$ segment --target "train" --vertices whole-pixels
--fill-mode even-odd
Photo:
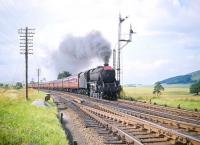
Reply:
[[[99,66],[95,68],[87,70],[88,71],[81,72],[76,75],[70,76],[65,78],[47,82],[39,83],[30,83],[28,87],[36,89],[55,90],[64,91],[81,94],[88,95],[88,96],[102,99],[111,100],[117,100],[119,94],[120,88],[119,83],[116,79],[115,75],[115,71],[112,67],[107,64],[104,64],[104,66]]]

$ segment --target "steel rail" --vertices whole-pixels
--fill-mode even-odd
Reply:
[[[183,143],[189,143],[189,142],[195,145],[199,145],[200,144],[200,140],[191,136],[183,134],[172,129],[167,128],[159,125],[142,119],[126,114],[125,116],[121,116],[114,114],[113,114],[96,109],[86,106],[81,106],[91,112],[98,114],[102,116],[104,116],[126,123],[124,124],[135,125],[139,125],[143,126],[143,127],[151,132],[153,131],[160,134],[164,135],[170,139],[174,140],[175,142],[179,141]]]
[[[141,125],[145,128],[151,132],[151,131],[156,132],[165,136],[169,138],[170,139],[174,140],[174,144],[175,143],[178,141],[187,144],[199,145],[200,144],[200,140],[199,139],[189,135],[184,134],[172,129],[167,128],[151,122],[147,121],[143,119],[138,118],[131,115],[127,114],[121,116],[114,114],[113,114],[103,111],[93,108],[86,106],[84,106],[85,110],[87,108],[88,111],[104,116],[106,116],[110,118],[116,119],[125,123],[126,124]],[[74,98],[76,98],[78,97],[71,94],[70,96]],[[66,95],[65,93],[62,94]],[[121,111],[120,115],[122,113]],[[105,106],[104,107],[105,109]]]
[[[174,120],[158,116],[151,115],[143,113],[139,113],[136,111],[126,109],[122,108],[118,108],[113,106],[111,107],[110,105],[106,105],[107,108],[107,111],[113,112],[112,111],[116,110],[124,113],[132,115],[136,117],[138,117],[144,119],[148,119],[150,121],[163,123],[161,124],[168,124],[168,125],[183,129],[185,129],[187,131],[191,131],[195,132],[200,135],[200,125],[189,123],[181,121]],[[103,109],[106,110],[105,105],[104,106],[99,104],[100,103],[95,103],[101,108],[99,109]],[[114,110],[112,110],[113,108]]]
[[[155,116],[157,118],[162,117],[167,119],[168,121],[168,119],[180,121],[181,122],[185,122],[186,125],[188,122],[188,126],[190,124],[196,124],[197,127],[198,128],[194,130],[199,131],[199,127],[198,127],[200,124],[199,125],[200,121],[198,120],[196,120],[185,118],[184,117],[171,114],[162,112],[156,111],[153,112],[153,111],[149,109],[147,111],[149,112],[146,112],[146,110],[142,108],[142,112],[135,110],[134,111],[135,111],[142,114],[142,113]],[[101,102],[104,103],[109,103],[110,106],[110,104],[117,105],[117,107],[118,107],[122,108],[123,106],[121,107],[117,104],[114,102],[106,100],[96,99],[92,98],[90,99],[95,100],[99,103]],[[79,97],[81,96],[78,94],[76,94],[70,93],[70,95],[75,95]],[[127,106],[131,109],[135,109],[133,106]],[[65,95],[67,94],[65,93],[61,93]],[[177,124],[177,128],[178,126],[180,124]],[[189,129],[193,130],[192,128]],[[83,96],[85,95],[80,95]],[[183,124],[182,126],[184,127]],[[123,109],[125,109],[124,107]],[[132,111],[134,110],[130,110]]]
[[[189,116],[193,118],[194,117],[200,119],[200,112],[196,112],[187,110],[174,108],[172,107],[162,106],[154,105],[152,104],[139,102],[129,101],[119,99],[118,102],[121,103],[130,104],[139,105],[137,106],[141,105],[143,107],[151,109],[156,109],[163,110],[167,111],[171,113],[173,112],[174,114],[178,114],[182,116],[186,116],[189,117]]]
[[[126,143],[138,145],[144,145],[136,139],[125,132],[114,125],[111,124],[105,121],[99,117],[93,114],[85,108],[81,106],[76,103],[76,105],[80,107],[80,109],[94,119],[99,123],[108,129],[110,129],[114,134],[118,134],[124,143]]]
[[[110,105],[112,104],[117,106],[121,108],[124,107],[128,108],[133,109],[136,111],[141,113],[142,112],[146,114],[149,114],[157,116],[161,116],[165,118],[168,118],[181,121],[188,122],[195,124],[199,124],[200,126],[200,120],[197,120],[193,119],[180,116],[174,115],[175,114],[165,113],[163,109],[162,113],[161,111],[157,111],[149,109],[141,108],[143,107],[134,106],[134,104],[127,106],[129,105],[125,105],[118,103],[114,102],[105,100],[101,100],[102,103],[108,103]],[[174,119],[175,118],[177,119]]]

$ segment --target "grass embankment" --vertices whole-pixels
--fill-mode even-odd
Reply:
[[[165,89],[161,96],[157,97],[153,94],[152,95],[153,90],[153,86],[148,86],[130,87],[124,87],[123,89],[125,93],[124,96],[128,97],[129,98],[134,98],[132,99],[137,100],[149,102],[151,98],[151,102],[154,103],[162,105],[168,105],[166,106],[177,107],[180,103],[180,107],[185,109],[194,110],[195,108],[199,110],[200,110],[200,96],[195,96],[189,93],[189,86],[172,86],[168,85],[170,86],[164,86]]]
[[[56,116],[57,111],[55,106],[49,108],[45,107],[38,107],[31,104],[33,100],[39,99],[44,101],[44,96],[45,94],[41,92],[39,93],[35,90],[29,89],[29,101],[25,101],[24,96],[24,90],[20,89],[21,90],[10,89],[4,90],[6,89],[0,89],[0,145],[25,145],[29,144],[46,145],[64,145],[68,144],[66,140],[65,134],[59,123],[59,122]]]

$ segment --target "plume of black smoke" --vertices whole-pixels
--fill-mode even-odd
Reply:
[[[100,32],[96,31],[93,31],[84,37],[77,37],[70,35],[67,36],[61,43],[58,50],[54,52],[52,56],[54,63],[56,71],[59,72],[64,70],[69,71],[72,73],[76,73],[85,68],[87,68],[91,64],[92,60],[96,58],[99,59],[105,63],[108,64],[109,60],[110,57],[112,52],[110,47],[110,43],[106,40],[103,37]]]

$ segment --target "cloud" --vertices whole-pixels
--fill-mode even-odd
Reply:
[[[155,71],[161,67],[163,67],[163,65],[170,63],[170,60],[166,59],[159,59],[155,60],[156,59],[152,60],[144,60],[146,61],[142,60],[143,61],[139,60],[132,60],[132,63],[129,63],[125,65],[130,67],[127,67],[127,71],[131,71],[132,70],[137,71],[137,70],[142,72],[143,71],[153,71],[151,70]]]
[[[199,10],[200,1],[196,0],[192,1],[184,0],[133,0],[84,0],[86,1],[78,0],[71,1],[61,0],[22,0],[18,1],[10,0],[5,1],[0,0],[0,25],[1,29],[0,36],[0,66],[3,74],[0,78],[3,81],[14,80],[12,79],[4,79],[9,77],[15,80],[24,79],[24,71],[14,71],[18,65],[23,70],[24,66],[24,57],[19,54],[19,43],[17,29],[23,27],[28,26],[36,28],[34,39],[34,55],[29,58],[29,66],[30,78],[37,78],[36,70],[39,66],[42,70],[41,77],[45,77],[49,80],[55,79],[57,75],[52,66],[49,54],[53,51],[57,50],[61,41],[62,41],[66,34],[73,34],[74,36],[81,37],[91,30],[99,30],[111,44],[112,49],[117,42],[118,18],[119,10],[123,16],[130,16],[122,25],[122,33],[125,37],[128,31],[129,25],[131,22],[136,33],[133,37],[133,42],[122,50],[124,66],[123,66],[124,82],[131,83],[131,82],[152,83],[161,78],[167,77],[171,75],[179,75],[179,73],[188,72],[199,69],[199,55],[200,19]],[[96,59],[89,67],[97,66],[100,63]],[[13,73],[12,76],[7,76],[9,71],[16,72],[16,74]],[[193,57],[190,59],[186,59],[188,55]],[[169,69],[164,71],[164,67]]]
[[[130,83],[132,80],[132,83],[143,83],[147,84],[151,82],[148,81],[152,76],[155,80],[157,78],[158,80],[158,77],[153,77],[153,76],[157,75],[157,72],[160,72],[161,68],[162,70],[166,68],[171,63],[170,60],[161,58],[161,59],[143,60],[135,60],[137,59],[132,60],[132,62],[127,63],[123,65],[123,77],[124,83]],[[132,76],[131,78],[129,77]]]

